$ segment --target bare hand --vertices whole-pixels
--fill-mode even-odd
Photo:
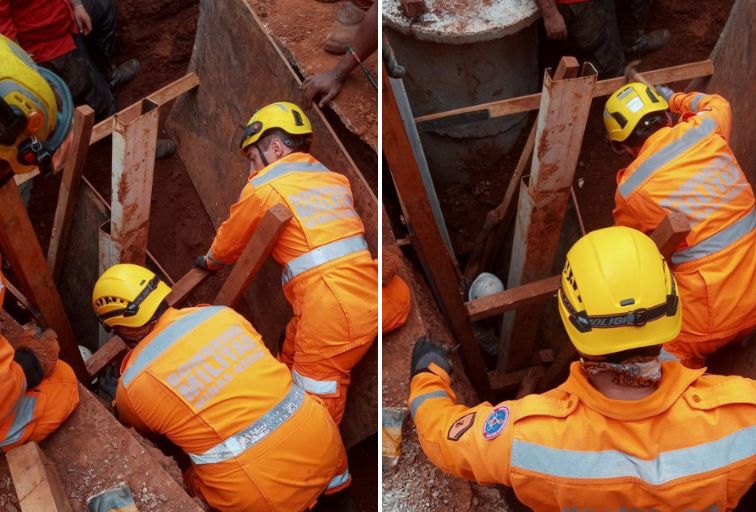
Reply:
[[[316,96],[323,94],[322,98],[317,105],[323,109],[331,100],[337,96],[341,88],[342,82],[335,70],[331,70],[307,78],[303,83],[301,87],[303,94],[307,104],[311,103]]]
[[[43,370],[45,378],[49,376],[57,362],[60,348],[57,340],[57,336],[54,331],[47,329],[41,334],[39,338],[35,338],[30,332],[17,344],[16,349],[24,347],[32,351],[37,358]]]
[[[557,10],[556,12],[548,17],[544,17],[544,24],[547,36],[549,39],[562,40],[566,40],[568,34],[566,24],[562,15]]]
[[[88,35],[92,30],[92,22],[90,16],[83,5],[79,4],[74,6],[74,15],[75,21],[80,33],[83,35]]]

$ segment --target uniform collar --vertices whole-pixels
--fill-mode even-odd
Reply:
[[[569,378],[558,389],[576,396],[585,406],[604,416],[620,420],[638,420],[658,415],[672,406],[688,388],[695,381],[705,372],[706,368],[694,370],[689,369],[677,362],[662,362],[662,378],[655,392],[640,400],[622,400],[610,399],[592,386],[578,361],[571,364]]]
[[[269,164],[260,171],[251,171],[248,176],[248,182],[254,178],[263,176],[272,169],[282,163],[289,162],[316,161],[309,153],[295,152],[287,155]]]

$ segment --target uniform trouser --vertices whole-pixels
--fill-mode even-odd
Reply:
[[[676,341],[663,345],[664,350],[673,355],[686,367],[695,369],[705,367],[707,355],[708,356],[729,343],[742,340],[750,336],[756,332],[756,328],[750,327],[741,332],[733,335],[707,341],[690,343],[681,341]]]
[[[631,47],[639,42],[643,35],[650,8],[651,0],[618,0],[617,5],[617,16],[619,29],[623,45],[626,47]]]
[[[57,361],[52,373],[47,377],[35,388],[26,391],[17,403],[15,408],[3,422],[0,426],[0,446],[6,451],[30,441],[40,442],[53,432],[64,422],[77,406],[79,401],[77,381],[72,369],[65,362]]]
[[[616,13],[616,8],[614,0],[590,0],[592,1],[569,4],[557,4],[557,8],[564,18],[568,33],[568,42],[581,60],[587,61],[593,64],[601,78],[620,76],[624,73],[625,62]]]
[[[230,462],[226,463],[192,466],[184,474],[184,479],[190,492],[199,497],[214,508],[225,512],[268,511],[301,511],[312,507],[323,492],[337,492],[349,484],[346,455],[338,430],[328,413],[316,398],[308,397],[298,412],[266,438]]]
[[[117,25],[117,15],[114,0],[81,0],[92,21],[92,32],[83,38],[88,52],[97,69],[107,78],[114,68],[113,58],[115,49]]]
[[[411,308],[411,296],[409,288],[406,282],[399,275],[395,275],[382,289],[382,333],[386,334],[401,326],[405,323]]]
[[[95,120],[99,121],[113,115],[116,111],[116,104],[115,99],[104,77],[95,67],[82,47],[83,43],[77,35],[76,39],[77,48],[57,58],[40,64],[58,74],[68,86],[70,90],[76,105],[87,104],[95,111]]]

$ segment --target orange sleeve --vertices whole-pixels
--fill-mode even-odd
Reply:
[[[443,370],[433,366],[433,372],[423,372],[412,378],[409,402],[410,412],[413,418],[421,447],[430,460],[444,472],[483,484],[496,484],[510,485],[509,472],[512,431],[508,406],[493,406],[486,402],[470,408],[456,403],[456,396],[450,386],[450,378]],[[490,418],[496,417],[497,411],[502,415],[497,417],[505,420],[498,424]]]
[[[0,333],[0,422],[2,422],[13,409],[19,398],[24,394],[26,386],[26,381],[24,373],[22,369],[14,360],[14,350],[8,341]]]
[[[231,206],[229,218],[221,225],[207,255],[210,265],[217,267],[235,263],[238,259],[267,210],[265,202],[256,195],[252,184],[248,183],[242,191],[239,201]]]
[[[617,191],[615,195],[615,207],[612,213],[614,218],[614,222],[616,226],[623,226],[633,228],[643,232],[648,232],[647,227],[643,223],[640,216],[634,211],[630,203]]]
[[[677,113],[683,113],[692,112],[698,114],[695,118],[691,118],[688,122],[695,120],[700,123],[703,119],[712,119],[716,122],[717,128],[717,132],[727,141],[731,133],[732,123],[732,116],[730,104],[727,100],[718,95],[709,95],[701,93],[693,92],[691,93],[676,93],[670,98],[669,105],[671,111]]]

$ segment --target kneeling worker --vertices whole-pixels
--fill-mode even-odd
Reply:
[[[189,455],[193,466],[184,474],[188,486],[212,507],[221,511],[304,510],[313,506],[321,493],[337,492],[348,484],[346,454],[337,428],[326,409],[294,383],[287,367],[271,356],[254,327],[231,308],[213,306],[178,309],[169,308],[164,300],[171,290],[152,272],[138,265],[118,264],[107,270],[95,284],[92,300],[94,311],[103,325],[123,338],[133,349],[123,361],[116,396],[116,408],[121,419],[141,431],[165,436]]]
[[[294,216],[276,242],[271,255],[283,268],[283,291],[295,314],[288,324],[279,358],[291,368],[294,381],[324,402],[338,425],[343,417],[351,371],[367,352],[378,334],[378,279],[377,262],[372,259],[364,235],[364,225],[354,208],[351,188],[346,176],[331,171],[308,153],[313,135],[310,121],[298,106],[287,102],[278,102],[262,108],[249,120],[240,143],[242,154],[251,161],[249,179],[238,202],[231,207],[230,216],[220,227],[208,253],[198,258],[196,265],[213,271],[236,262],[267,210],[278,203],[287,206]]]
[[[681,309],[674,279],[653,241],[638,231],[621,226],[594,231],[583,237],[569,250],[558,296],[560,314],[567,333],[582,358],[572,364],[567,381],[551,391],[493,405],[486,403],[470,408],[458,404],[450,385],[450,365],[444,348],[427,341],[418,341],[413,352],[411,389],[409,404],[423,451],[445,472],[485,484],[498,483],[513,487],[518,499],[533,510],[732,510],[756,479],[756,382],[743,377],[706,375],[703,369],[688,369],[676,361],[659,362],[660,345],[676,338],[681,326]]]
[[[64,422],[77,406],[79,401],[77,380],[72,369],[65,362],[58,360],[59,347],[56,337],[47,335],[53,331],[47,331],[38,338],[29,335],[14,348],[0,333],[0,446],[5,451],[30,441],[40,442],[53,432]],[[0,307],[2,307],[5,291],[2,273],[0,273]]]

